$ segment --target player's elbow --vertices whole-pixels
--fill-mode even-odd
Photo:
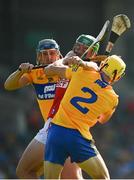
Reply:
[[[5,90],[11,90],[11,89],[7,82],[5,82],[4,85]]]
[[[17,89],[15,88],[14,87],[9,84],[11,83],[5,82],[4,85],[5,90],[11,91]]]
[[[106,117],[102,115],[102,117],[101,115],[98,119],[99,123],[104,124],[109,121],[109,118]]]
[[[14,90],[14,89],[5,85],[4,86],[5,90],[10,91]]]
[[[102,120],[98,122],[101,124],[105,124],[107,121],[108,120],[104,121],[106,120]]]

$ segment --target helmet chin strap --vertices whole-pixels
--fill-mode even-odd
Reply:
[[[105,80],[109,78],[108,77],[103,71],[100,71],[100,74],[102,79],[106,84],[110,84],[109,81],[110,80]]]
[[[114,72],[114,74],[113,78],[109,81],[109,84],[112,84],[116,81],[117,71],[118,70],[114,70],[113,74]]]
[[[113,83],[116,79],[117,74],[117,70],[114,70],[113,74],[114,72],[114,75],[112,81]]]

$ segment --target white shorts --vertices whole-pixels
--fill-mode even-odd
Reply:
[[[46,122],[43,128],[39,130],[39,131],[35,137],[33,138],[35,139],[41,143],[45,145],[46,143],[48,131],[50,124],[50,123],[52,119],[53,118],[49,118]]]

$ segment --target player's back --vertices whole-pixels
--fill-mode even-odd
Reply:
[[[117,105],[118,101],[117,95],[115,93],[112,88],[112,87],[102,80],[100,73],[95,71],[88,71],[84,70],[80,67],[78,71],[73,73],[72,76],[70,83],[62,101],[61,102],[59,109],[56,115],[53,120],[54,123],[65,127],[70,128],[78,129],[84,137],[90,139],[92,138],[90,133],[89,132],[89,128],[93,126],[97,121],[97,119],[100,115],[109,111],[115,106]]]

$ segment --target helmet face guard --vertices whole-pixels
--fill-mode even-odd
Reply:
[[[40,41],[39,42],[36,50],[37,54],[37,58],[36,62],[38,66],[39,65],[43,63],[43,64],[46,63],[44,64],[49,64],[57,60],[61,57],[63,56],[61,55],[59,50],[59,46],[55,40],[51,39],[44,39]],[[55,53],[54,52],[52,53],[51,51],[55,51]],[[54,53],[55,54],[55,58],[54,55]]]
[[[78,55],[80,58],[84,53],[91,45],[95,40],[96,39],[92,36],[88,35],[81,34],[83,35],[80,35],[77,39],[73,49],[77,56]],[[99,43],[96,43],[89,51],[86,56],[85,59],[87,60],[91,57],[95,56],[98,52],[99,48]]]

